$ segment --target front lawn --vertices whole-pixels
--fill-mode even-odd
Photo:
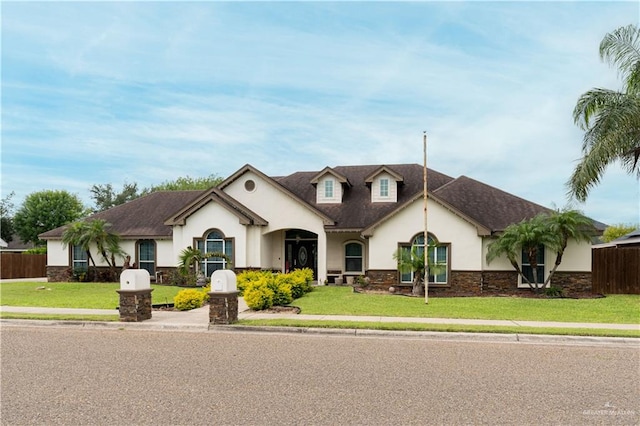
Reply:
[[[119,304],[119,294],[115,291],[120,289],[120,283],[79,283],[75,282],[59,283],[35,282],[12,282],[10,283],[0,283],[0,305],[9,306],[44,307],[73,308],[108,309],[115,309]],[[152,303],[156,304],[163,303],[173,303],[173,298],[183,287],[156,285],[152,285]]]
[[[574,322],[611,323],[626,323],[633,324],[640,323],[640,295],[612,295],[604,298],[588,299],[545,299],[506,297],[429,297],[429,303],[425,304],[424,299],[398,295],[386,295],[354,293],[350,287],[320,286],[293,303],[300,308],[303,314],[414,317],[485,319]]]

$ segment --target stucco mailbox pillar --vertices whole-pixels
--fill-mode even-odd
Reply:
[[[120,317],[120,321],[125,322],[138,322],[152,318],[152,308],[151,293],[153,290],[150,286],[150,276],[147,270],[141,269],[126,269],[121,273],[120,280],[120,290],[117,290],[120,296],[119,307]]]
[[[216,270],[211,277],[211,291],[209,295],[210,311],[209,316],[210,324],[231,324],[238,321],[238,294],[236,282],[236,276],[234,272],[230,270]]]

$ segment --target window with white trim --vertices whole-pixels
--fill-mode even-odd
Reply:
[[[389,197],[389,179],[387,178],[381,178],[379,184],[379,193],[380,197],[386,198]]]
[[[207,253],[224,253],[231,261],[233,254],[233,240],[230,238],[225,238],[224,234],[217,230],[213,230],[204,237],[196,241],[196,247],[202,253],[204,258],[201,264],[201,270],[205,275],[206,277],[210,277],[213,272],[220,269],[226,269],[228,261],[222,257],[207,257]]]
[[[429,234],[428,241],[428,245],[432,246],[429,250],[429,266],[439,264],[438,274],[432,274],[434,270],[430,268],[429,279],[429,284],[440,284],[444,285],[448,283],[449,258],[448,249],[448,245],[437,243],[439,242]],[[418,234],[412,241],[411,245],[400,246],[402,250],[411,251],[414,247],[419,255],[424,255],[424,234]],[[413,271],[408,271],[401,274],[401,283],[409,284],[413,282],[415,276]]]
[[[324,197],[325,199],[329,199],[334,197],[334,181],[331,179],[326,179],[324,182]]]
[[[87,253],[85,249],[78,245],[72,245],[72,271],[88,271],[88,258]]]

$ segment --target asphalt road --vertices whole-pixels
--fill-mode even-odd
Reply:
[[[1,329],[1,424],[6,425],[38,424],[59,425],[132,425],[241,424],[245,425],[288,424],[375,425],[436,424],[640,424],[640,354],[637,347],[548,345],[513,343],[451,342],[403,338],[215,332],[187,332],[10,327]]]

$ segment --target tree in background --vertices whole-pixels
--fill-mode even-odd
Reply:
[[[138,192],[138,183],[130,183],[124,182],[121,192],[116,192],[112,184],[95,184],[90,188],[91,196],[95,203],[95,207],[94,212],[100,212],[122,204],[153,192],[160,191],[195,190],[204,190],[218,185],[223,179],[213,174],[207,177],[193,178],[188,176],[184,177],[180,177],[172,181],[166,181],[160,184],[145,188]]]
[[[561,262],[569,240],[589,242],[596,235],[592,220],[575,210],[566,209],[547,213],[542,213],[530,219],[508,226],[498,238],[489,244],[486,258],[488,263],[502,256],[506,256],[510,263],[520,276],[535,293],[539,293],[541,289],[548,285]],[[538,276],[538,254],[546,247],[556,252],[556,259],[553,267],[546,279]],[[525,256],[531,268],[532,276],[531,280],[523,271],[520,265],[520,260]]]
[[[121,192],[116,193],[111,183],[105,184],[95,184],[90,188],[91,196],[95,203],[95,212],[100,212],[135,199],[141,195],[138,192],[137,183],[130,184],[125,181]]]
[[[573,113],[575,123],[585,132],[582,149],[583,155],[568,182],[569,194],[581,201],[585,201],[590,189],[598,184],[608,165],[619,161],[629,174],[635,174],[640,178],[640,169],[638,161],[640,154],[640,30],[635,24],[619,28],[606,35],[600,45],[600,56],[602,60],[617,68],[623,80],[623,90],[619,91],[597,88],[589,90],[579,98]]]
[[[13,240],[14,228],[13,212],[15,207],[11,200],[16,193],[12,192],[9,194],[0,201],[0,229],[1,237],[4,241],[8,243]]]
[[[63,190],[46,190],[29,194],[25,199],[23,203],[14,216],[14,224],[16,232],[25,243],[31,242],[37,245],[42,245],[43,241],[39,240],[38,235],[42,233],[77,220],[85,214],[85,209],[79,198],[75,195]]]
[[[632,225],[634,224],[615,224],[607,227],[604,231],[602,237],[603,242],[607,243],[628,234],[637,229],[640,229],[640,224]]]
[[[158,185],[143,189],[141,195],[145,195],[152,192],[161,191],[192,190],[205,190],[217,185],[224,180],[213,173],[207,177],[193,178],[188,176],[184,177],[180,177],[173,181],[166,181]]]

